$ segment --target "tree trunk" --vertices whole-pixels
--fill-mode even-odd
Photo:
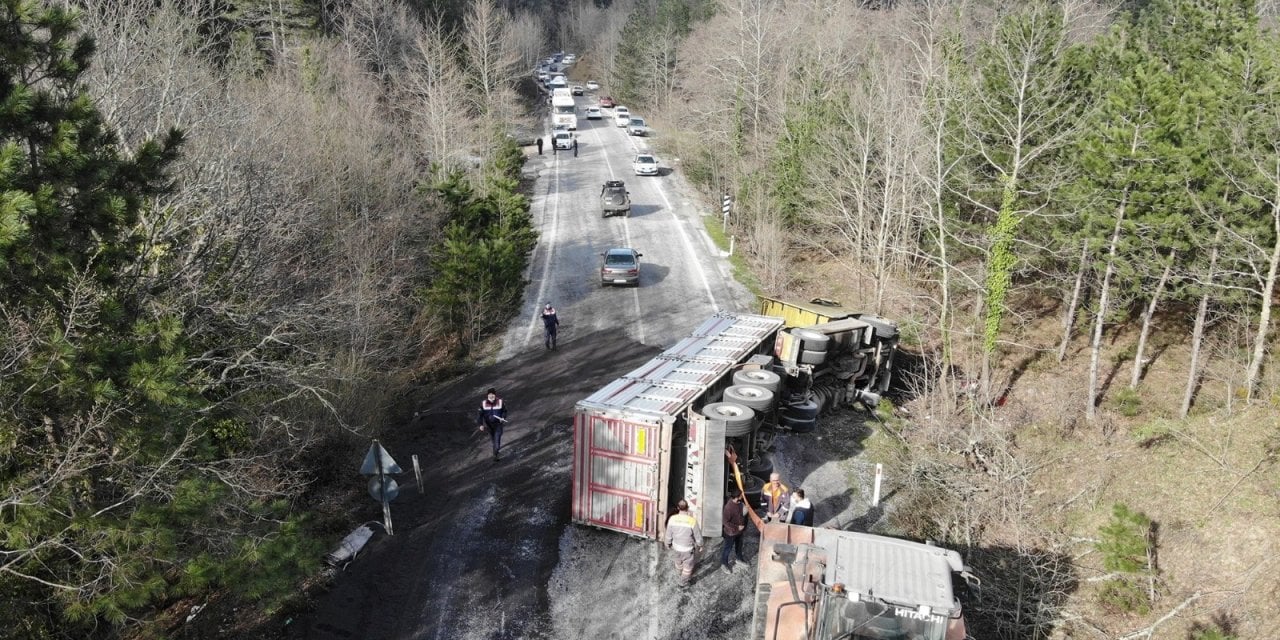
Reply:
[[[1273,216],[1274,244],[1268,263],[1268,271],[1261,294],[1258,325],[1246,379],[1246,391],[1248,400],[1252,400],[1258,381],[1267,343],[1272,305],[1276,289],[1277,273],[1280,268],[1280,205],[1273,205]],[[1278,193],[1276,202],[1280,204],[1280,195]]]
[[[1114,264],[1120,235],[1127,205],[1127,188],[1122,196],[1111,238],[1110,237],[1106,266],[1099,293],[1098,309],[1095,315],[1091,348],[1086,414],[1088,420],[1093,421],[1096,417],[1096,406],[1098,402],[1098,370],[1104,323],[1109,296],[1109,282],[1115,268]]]
[[[1188,378],[1180,413],[1180,418],[1187,418],[1198,381],[1198,373],[1200,354],[1204,333],[1208,304],[1210,297],[1207,288],[1213,281],[1219,252],[1219,245],[1222,234],[1222,222],[1219,218],[1219,226],[1211,249],[1209,266],[1206,275],[1206,292],[1202,295],[1198,308],[1192,338],[1192,348],[1188,370]]]
[[[1167,259],[1165,268],[1152,294],[1150,302],[1143,316],[1143,322],[1136,350],[1129,388],[1136,389],[1140,383],[1144,366],[1144,356],[1146,345],[1149,335],[1153,317],[1163,290],[1168,281],[1176,255],[1176,251],[1171,251]]]
[[[1071,333],[1074,323],[1074,318],[1080,299],[1088,252],[1088,244],[1085,240],[1082,244],[1081,257],[1070,300],[1063,319],[1063,336],[1058,351],[1058,363],[1063,362],[1070,341]]]

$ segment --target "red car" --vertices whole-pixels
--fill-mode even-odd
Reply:
[[[615,106],[615,102],[613,98],[609,96],[603,96],[599,98],[599,106],[605,108],[611,108]]]

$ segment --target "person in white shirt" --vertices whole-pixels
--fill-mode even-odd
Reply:
[[[805,497],[805,493],[803,489],[797,489],[791,496],[788,514],[788,521],[792,524],[808,526],[813,526],[813,508],[810,500]]]

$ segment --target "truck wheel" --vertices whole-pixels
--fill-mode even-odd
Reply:
[[[781,379],[779,375],[771,371],[763,370],[740,370],[735,372],[732,378],[733,385],[751,385],[764,388],[772,392],[776,392],[780,385]]]
[[[801,339],[803,343],[802,348],[805,350],[819,352],[825,352],[829,349],[830,337],[825,334],[816,331],[804,329],[796,329],[792,331],[792,335]]]
[[[799,360],[801,364],[819,365],[824,363],[827,355],[827,351],[815,351],[806,349],[801,352]]]
[[[816,418],[818,414],[818,405],[816,401],[812,400],[805,400],[807,401],[789,404],[784,407],[782,411],[782,417],[802,420]]]
[[[744,491],[749,505],[753,508],[761,508],[762,505],[761,496],[764,481],[748,473],[744,473],[742,479]],[[734,481],[730,479],[730,487],[728,493],[732,495],[737,493],[737,487]]]
[[[810,418],[806,419],[794,418],[784,415],[780,420],[780,426],[791,430],[796,433],[808,433],[812,432],[816,429],[817,423],[816,418]]]
[[[701,414],[711,419],[723,421],[725,425],[725,437],[736,437],[746,435],[750,433],[754,424],[755,413],[751,408],[732,402],[717,402],[705,405],[701,410]]]
[[[759,457],[748,462],[747,471],[750,475],[763,479],[768,479],[775,468],[770,455],[762,454]]]
[[[757,411],[765,411],[771,408],[774,402],[774,396],[773,392],[765,388],[752,385],[734,385],[725,389],[723,393],[723,401],[741,404]]]

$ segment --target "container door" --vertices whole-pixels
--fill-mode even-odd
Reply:
[[[648,538],[657,538],[660,518],[660,490],[667,474],[662,473],[663,453],[669,444],[670,430],[664,424],[632,421],[581,410],[575,415],[574,434],[574,465],[572,519],[576,522]]]

